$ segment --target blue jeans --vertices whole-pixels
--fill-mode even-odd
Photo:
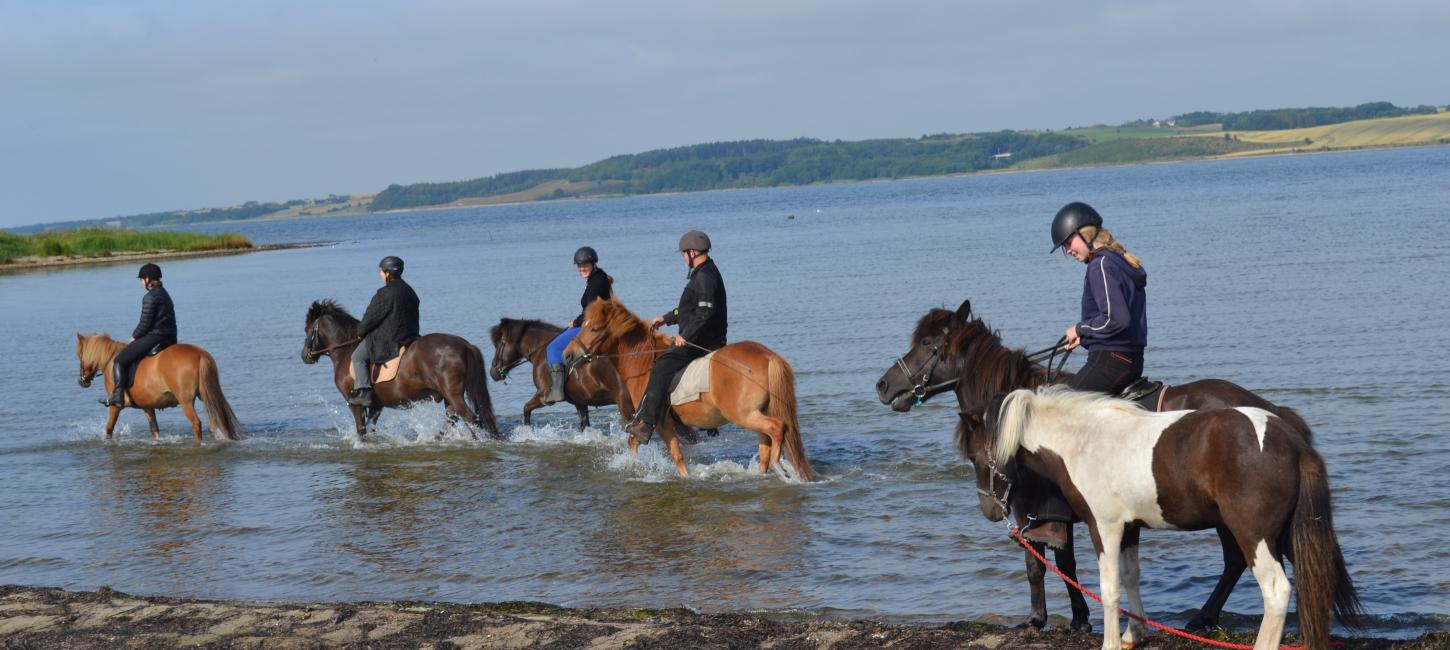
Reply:
[[[549,364],[564,364],[563,358],[564,350],[580,331],[579,327],[572,327],[565,330],[555,337],[548,345],[546,349],[546,356]]]

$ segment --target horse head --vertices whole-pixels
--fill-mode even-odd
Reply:
[[[584,321],[580,326],[580,332],[565,350],[564,356],[566,365],[572,366],[578,363],[586,363],[598,354],[615,354],[622,346],[643,341],[654,336],[657,340],[656,347],[663,348],[669,346],[663,334],[652,332],[649,325],[629,310],[618,300],[597,299],[584,311]]]
[[[882,403],[890,405],[894,410],[904,412],[951,388],[955,383],[958,372],[956,358],[947,352],[951,342],[962,326],[971,322],[970,300],[965,300],[955,312],[944,309],[933,309],[920,319],[912,336],[910,349],[890,366],[876,383],[878,396]]]
[[[490,377],[496,381],[504,381],[511,370],[529,360],[530,353],[524,350],[524,335],[530,324],[538,322],[508,318],[501,318],[499,324],[490,328],[489,335],[495,350],[494,360],[489,369]]]
[[[1006,517],[1011,511],[1010,500],[1013,487],[1018,480],[1015,454],[1002,461],[995,452],[995,441],[998,431],[998,414],[1001,410],[1002,396],[997,396],[984,406],[978,405],[960,412],[955,437],[959,455],[972,463],[976,479],[979,505],[983,514],[989,521],[996,522]]]
[[[113,350],[108,356],[104,352],[102,343],[113,343],[109,337],[104,334],[96,333],[85,335],[76,332],[77,344],[75,353],[79,363],[78,385],[83,388],[89,388],[96,375],[102,371],[105,365],[114,355]]]
[[[305,333],[304,344],[301,350],[301,359],[303,363],[311,365],[334,348],[347,343],[350,339],[354,338],[357,321],[346,310],[330,298],[312,302],[307,314],[304,329]]]

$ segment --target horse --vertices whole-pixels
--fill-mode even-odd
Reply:
[[[886,370],[877,383],[878,399],[900,413],[950,389],[957,395],[959,410],[966,411],[998,394],[1018,388],[1034,388],[1072,376],[1068,373],[1053,373],[1030,358],[1022,349],[1008,349],[994,330],[972,314],[970,300],[965,300],[956,310],[932,309],[919,320],[911,339],[911,349]],[[1254,407],[1273,413],[1312,446],[1312,433],[1307,423],[1291,408],[1277,406],[1233,382],[1217,379],[1206,379],[1163,389],[1160,410],[1236,407]],[[1195,631],[1216,626],[1224,605],[1248,564],[1226,529],[1219,529],[1225,569],[1208,600],[1184,628]],[[1024,548],[1032,611],[1023,626],[1044,628],[1047,618],[1044,586],[1045,566]],[[1020,528],[1028,525],[1025,517],[1046,487],[1028,480],[1015,489],[1009,504]],[[1090,630],[1086,600],[1069,586],[1072,616],[1070,627],[1075,630]],[[1075,563],[1069,527],[1069,545],[1054,551],[1058,566],[1075,581]],[[983,513],[996,522],[1009,513],[995,514],[990,499],[979,494]],[[962,456],[972,461],[980,480],[987,470],[983,459],[962,452]],[[1040,552],[1046,552],[1042,543],[1030,542]]]
[[[1265,609],[1254,647],[1261,650],[1280,647],[1291,587],[1281,562],[1286,556],[1294,564],[1301,635],[1308,650],[1328,649],[1331,611],[1340,624],[1355,626],[1362,610],[1333,528],[1326,464],[1296,427],[1269,410],[1253,407],[1149,412],[1133,401],[1053,386],[1036,389],[1019,389],[992,399],[980,414],[967,412],[968,448],[985,456],[993,479],[984,484],[979,474],[978,488],[1000,504],[1020,477],[1032,475],[1056,485],[1088,527],[1098,558],[1104,615],[1104,650],[1132,647],[1141,641],[1145,630],[1135,619],[1119,637],[1120,582],[1132,614],[1143,616],[1139,587],[1138,539],[1141,528],[1176,530],[1227,529],[1258,582]]]
[[[810,482],[817,478],[801,440],[792,367],[786,359],[758,342],[746,341],[727,345],[715,351],[710,368],[710,389],[694,401],[672,407],[683,425],[711,430],[730,422],[757,433],[762,476],[778,465],[784,448],[799,479]],[[654,330],[617,300],[597,300],[586,309],[580,333],[565,350],[566,361],[572,365],[600,358],[612,358],[635,404],[643,395],[655,357],[670,346],[672,338]],[[681,477],[688,476],[674,423],[667,417],[657,428]],[[632,436],[628,442],[632,453],[637,453],[638,443]]]
[[[490,376],[496,381],[504,381],[511,370],[526,362],[532,364],[532,374],[536,392],[523,406],[523,425],[531,425],[531,412],[545,405],[543,399],[549,384],[549,375],[545,358],[547,345],[565,328],[542,321],[503,318],[489,332],[495,351],[495,357],[490,369]],[[588,364],[568,374],[565,392],[566,401],[575,406],[578,416],[578,428],[582,431],[590,425],[588,406],[617,405],[621,418],[627,422],[634,416],[634,409],[628,391],[611,361],[602,358],[598,363]]]
[[[218,370],[214,358],[203,349],[195,345],[178,343],[165,348],[155,355],[143,358],[136,368],[132,385],[127,393],[129,406],[144,410],[153,438],[159,438],[159,429],[154,411],[179,405],[190,423],[196,440],[202,441],[202,427],[195,408],[195,399],[200,398],[206,407],[210,430],[214,436],[228,440],[239,440],[245,437],[244,429],[225,397],[220,386]],[[114,389],[111,367],[115,356],[126,346],[103,333],[77,334],[76,355],[80,365],[78,385],[88,389],[97,373],[103,374],[106,393],[110,394]],[[110,439],[122,407],[110,406],[105,438]]]
[[[375,424],[385,407],[399,408],[421,400],[444,401],[450,422],[461,419],[484,430],[494,439],[500,438],[487,387],[487,368],[480,350],[459,336],[431,332],[408,344],[395,379],[373,385],[374,403],[367,407],[350,405],[359,438],[364,437],[369,427]],[[352,351],[362,342],[356,334],[358,321],[332,299],[313,301],[306,315],[304,343],[301,352],[302,363],[313,365],[324,355],[330,356],[334,367],[334,383],[341,394],[346,397],[354,387],[350,367]]]

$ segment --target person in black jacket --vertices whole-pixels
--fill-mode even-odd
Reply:
[[[592,247],[584,246],[575,251],[573,260],[580,276],[586,280],[586,287],[580,301],[581,311],[578,316],[568,322],[566,329],[557,336],[547,345],[546,350],[550,380],[549,389],[543,400],[545,404],[553,404],[565,400],[566,369],[563,360],[564,350],[578,334],[584,319],[583,311],[597,299],[609,300],[612,295],[611,285],[612,280],[598,265],[598,254]]]
[[[674,340],[674,347],[663,353],[654,363],[645,393],[641,400],[635,418],[625,429],[640,443],[647,442],[660,418],[664,417],[670,405],[666,393],[672,378],[692,361],[726,345],[727,315],[726,291],[719,270],[708,254],[711,248],[710,240],[704,232],[693,230],[681,237],[678,249],[688,267],[687,283],[676,309],[653,320],[650,326],[657,328],[664,324],[679,325],[679,333]]]
[[[114,358],[112,368],[114,388],[111,396],[100,401],[105,406],[124,407],[125,393],[132,383],[135,366],[154,348],[162,348],[177,343],[177,325],[173,302],[161,281],[162,276],[160,267],[149,262],[140,268],[137,276],[147,291],[143,299],[141,317],[130,341]]]
[[[363,339],[351,356],[355,380],[354,389],[347,400],[350,405],[369,406],[374,400],[368,363],[383,363],[397,356],[400,347],[419,337],[419,297],[402,278],[404,263],[399,257],[387,256],[380,261],[379,267],[384,286],[377,290],[356,329],[356,335]]]

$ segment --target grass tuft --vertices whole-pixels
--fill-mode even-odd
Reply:
[[[82,257],[87,258],[106,257],[112,254],[173,251],[188,252],[241,249],[252,248],[252,242],[236,232],[211,235],[197,233],[166,231],[140,231],[98,227],[78,229],[45,232],[28,235],[0,232],[0,264],[12,262],[19,258],[40,256],[51,257]]]

